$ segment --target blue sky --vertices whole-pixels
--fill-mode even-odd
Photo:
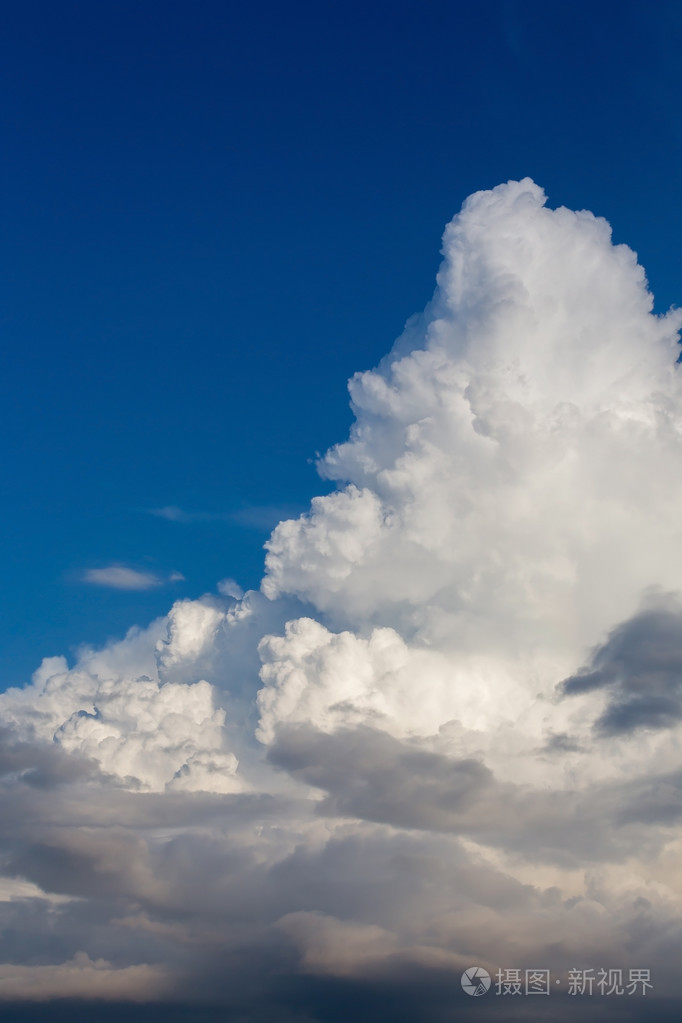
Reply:
[[[345,436],[351,421],[345,382],[355,371],[374,366],[432,291],[442,228],[470,192],[529,174],[546,189],[551,204],[590,209],[612,222],[615,239],[633,246],[647,270],[659,311],[680,300],[680,51],[682,19],[678,3],[590,2],[264,3],[75,3],[6,5],[1,36],[3,248],[2,498],[2,687],[25,681],[44,655],[66,653],[82,642],[97,643],[166,612],[174,596],[197,597],[227,575],[256,588],[262,575],[263,543],[278,519],[305,509],[311,496],[330,488],[315,476],[314,457]],[[113,564],[156,575],[164,584],[137,591],[88,584],[85,573]],[[149,513],[169,506],[183,509],[185,522]]]

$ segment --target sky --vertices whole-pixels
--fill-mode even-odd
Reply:
[[[544,1019],[627,1020],[679,1018],[682,593],[682,387],[679,374],[680,235],[679,4],[618,2],[262,3],[8,4],[0,37],[3,227],[2,649],[0,687],[0,1021],[107,1019],[300,1023]],[[551,970],[552,1001],[494,991],[499,971]],[[600,996],[597,971],[650,969],[653,990]],[[473,965],[494,978],[486,997],[469,998],[459,979]],[[594,995],[570,993],[569,970],[594,970]]]

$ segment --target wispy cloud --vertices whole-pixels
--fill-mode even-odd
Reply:
[[[218,592],[225,596],[231,597],[239,601],[244,595],[242,587],[232,578],[225,578],[218,583],[217,586]]]
[[[168,521],[186,524],[199,522],[218,521],[230,520],[232,517],[231,513],[211,512],[188,512],[177,506],[173,505],[170,505],[155,509],[149,509],[149,513],[157,517],[162,518]]]
[[[228,512],[187,511],[176,505],[168,505],[158,508],[148,509],[148,513],[171,522],[183,524],[190,524],[210,522],[230,522],[246,528],[267,531],[274,529],[281,521],[299,517],[304,510],[301,506],[285,505],[276,505],[248,506]]]
[[[105,567],[88,569],[81,576],[81,581],[97,586],[123,590],[136,591],[148,590],[162,585],[166,582],[183,580],[184,576],[178,572],[173,572],[167,579],[152,572],[141,571],[119,564],[113,564]]]
[[[264,505],[262,506],[247,506],[232,513],[231,518],[237,524],[245,528],[268,531],[272,530],[282,521],[299,518],[304,509],[299,506],[289,505]]]

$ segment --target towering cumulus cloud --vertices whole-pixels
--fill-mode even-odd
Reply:
[[[472,195],[446,230],[436,293],[376,370],[357,374],[349,384],[356,420],[349,439],[323,457],[319,472],[339,485],[297,520],[281,521],[269,540],[260,594],[219,585],[217,594],[175,604],[167,617],[100,651],[86,650],[71,668],[61,657],[44,662],[30,686],[0,696],[3,723],[0,905],[8,936],[0,970],[0,998],[20,1006],[61,997],[122,1001],[214,1006],[223,1019],[324,1022],[349,1017],[418,1021],[550,1018],[669,1019],[682,1008],[677,963],[680,938],[682,775],[682,390],[677,362],[680,313],[656,316],[643,271],[626,245],[613,246],[608,223],[590,213],[547,209],[542,190],[528,179]],[[500,980],[475,1000],[460,985],[461,972],[475,964]],[[523,990],[527,970],[551,971],[551,999],[534,999]]]

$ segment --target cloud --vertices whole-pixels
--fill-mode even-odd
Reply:
[[[302,509],[290,504],[278,504],[274,505],[246,506],[233,512],[231,517],[236,524],[248,528],[269,533],[283,520],[299,514]]]
[[[315,813],[333,818],[357,818],[398,827],[467,836],[484,845],[521,853],[531,861],[586,867],[589,862],[618,861],[638,851],[645,837],[650,851],[665,844],[665,837],[655,835],[649,825],[674,825],[682,818],[679,797],[682,787],[682,776],[679,771],[595,784],[588,790],[530,786],[496,776],[480,759],[448,756],[424,748],[421,744],[393,739],[384,733],[369,728],[345,729],[329,735],[303,725],[282,728],[268,754],[269,761],[302,781],[325,792],[328,796],[315,804]]]
[[[231,578],[226,578],[218,582],[217,587],[218,592],[223,595],[228,597],[232,597],[236,600],[241,600],[244,594],[244,592],[237,582]]]
[[[123,565],[113,564],[107,567],[90,569],[83,572],[81,580],[89,584],[115,589],[135,591],[143,591],[161,586],[168,582],[184,581],[185,577],[179,571],[173,571],[166,579],[153,572],[140,571]]]
[[[679,742],[682,738],[681,641],[682,386],[677,358],[681,313],[658,316],[634,252],[612,242],[608,223],[590,213],[548,209],[542,189],[527,179],[473,195],[446,229],[436,292],[377,369],[355,375],[350,385],[355,421],[349,438],[322,458],[319,471],[338,488],[277,525],[268,541],[262,592],[246,592],[228,578],[199,600],[177,600],[166,616],[104,648],[44,661],[30,685],[0,695],[0,892],[0,958],[10,963],[4,999],[23,1000],[31,986],[48,998],[152,998],[162,1014],[220,1011],[226,1018],[329,1022],[350,1017],[438,1023],[456,1011],[461,1019],[543,1018],[547,1007],[489,998],[472,1007],[458,982],[463,968],[548,968],[562,981],[551,1002],[553,1020],[573,1019],[577,1002],[565,994],[568,969],[652,967],[655,997],[580,1002],[586,1020],[678,1018],[682,904]],[[170,505],[153,513],[180,524],[209,519]],[[111,565],[97,581],[158,576]]]
[[[40,1001],[57,998],[84,998],[121,999],[135,1001],[151,1001],[167,995],[172,991],[173,985],[166,971],[144,964],[116,969],[103,960],[92,961],[85,952],[76,955],[72,961],[57,965],[24,966],[20,965],[0,965],[0,1000],[17,999]]]
[[[149,514],[159,517],[171,522],[175,522],[183,524],[189,524],[197,522],[219,521],[228,520],[231,516],[227,513],[195,512],[188,512],[177,506],[173,505],[169,505],[156,509],[150,509]]]
[[[159,508],[149,510],[149,514],[162,518],[168,521],[183,524],[190,524],[206,522],[230,522],[248,528],[269,532],[282,520],[301,511],[292,505],[276,505],[248,506],[229,512],[219,512],[187,511],[175,505],[170,505]]]
[[[682,719],[682,604],[672,595],[666,600],[658,598],[653,601],[654,606],[647,608],[612,630],[606,642],[593,651],[590,665],[564,681],[561,688],[567,696],[602,689],[608,692],[608,704],[596,722],[596,729],[604,735],[614,735],[640,728],[664,728],[672,726]]]
[[[22,690],[10,689],[0,697],[4,720],[20,738],[48,741],[60,750],[77,755],[72,771],[83,770],[81,757],[89,759],[121,784],[143,791],[177,789],[228,792],[240,790],[236,757],[223,747],[225,711],[215,707],[212,685],[202,679],[191,684],[160,683],[156,657],[167,671],[187,654],[196,656],[215,621],[208,608],[203,620],[199,613],[200,604],[188,614],[188,602],[178,605],[167,642],[157,624],[144,631],[134,630],[125,640],[97,653],[84,649],[76,665],[69,669],[64,658],[46,659],[34,676],[32,685]],[[62,762],[55,762],[50,773],[52,780]],[[24,763],[14,754],[14,771]]]
[[[267,545],[265,591],[270,597],[293,592],[344,626],[396,625],[427,643],[481,646],[492,643],[506,656],[534,644],[556,660],[599,641],[603,631],[632,613],[642,589],[654,583],[673,590],[680,583],[670,551],[680,545],[675,515],[681,499],[679,377],[675,367],[679,312],[656,318],[642,270],[629,248],[611,245],[609,224],[589,213],[547,209],[542,191],[528,180],[472,196],[446,231],[439,283],[420,336],[406,355],[401,346],[376,370],[355,375],[349,386],[356,418],[349,441],[332,449],[320,463],[322,474],[339,482],[339,491],[313,501],[310,513],[278,525]],[[653,529],[653,494],[659,514]]]
[[[143,572],[121,565],[114,564],[106,567],[89,569],[83,573],[82,578],[84,582],[103,587],[126,590],[145,590],[154,588],[163,584],[163,580],[155,574],[150,572]]]

